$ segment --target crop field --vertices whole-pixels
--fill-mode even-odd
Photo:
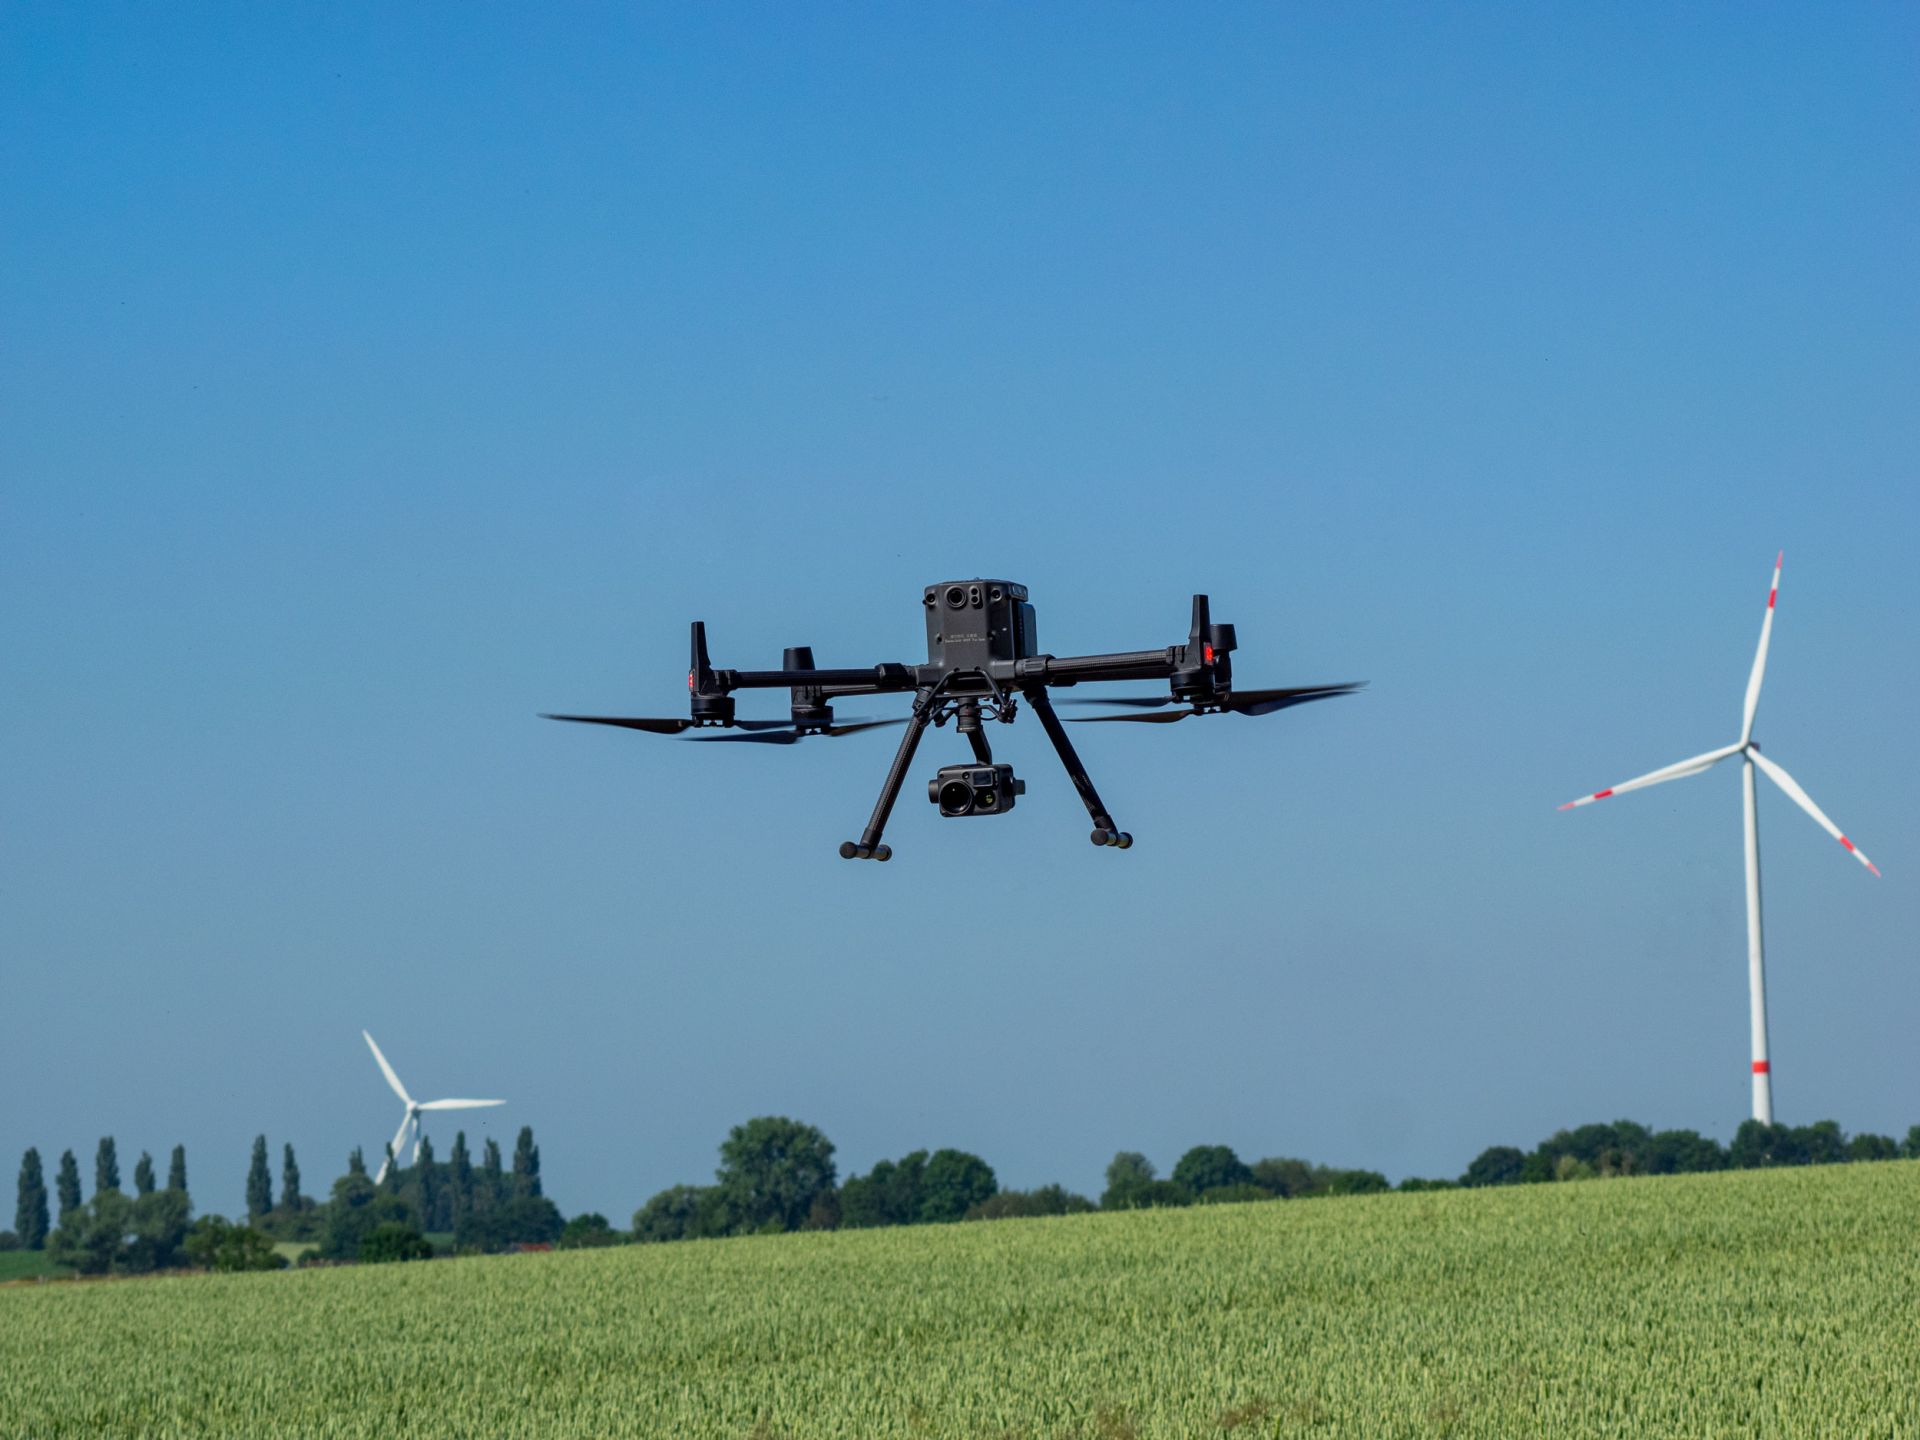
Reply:
[[[0,1433],[27,1436],[136,1434],[1118,1437],[1336,1435],[1369,1436],[1920,1435],[1920,1163],[1899,1163],[1228,1206],[268,1274],[31,1285],[0,1288]]]

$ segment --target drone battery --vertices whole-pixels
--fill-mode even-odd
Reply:
[[[1010,765],[959,764],[942,768],[929,783],[929,800],[937,805],[942,816],[952,818],[974,815],[997,815],[1012,809],[1019,794],[1024,793],[1025,782],[1016,778]]]
[[[1025,587],[1011,581],[976,579],[927,585],[922,596],[926,612],[929,664],[950,669],[984,669],[990,662],[1022,660],[1038,653],[1036,619]]]

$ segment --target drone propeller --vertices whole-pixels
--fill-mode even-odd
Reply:
[[[806,738],[821,736],[837,737],[868,730],[907,723],[908,717],[848,722],[804,730],[794,729],[789,722],[751,722],[760,733],[694,735],[685,738],[706,743],[718,741],[789,745]]]
[[[1333,685],[1250,691],[1235,691],[1222,698],[1214,708],[1251,716],[1264,716],[1294,706],[1353,693],[1363,687],[1365,681]],[[1127,713],[1069,718],[1069,723],[1123,722],[1146,723],[1173,723],[1204,711],[1191,707],[1160,714],[1131,714]],[[1127,696],[1108,699],[1062,700],[1069,704],[1110,704],[1149,708],[1162,707],[1176,703],[1176,696]]]
[[[612,726],[652,733],[672,735],[695,727],[699,722],[689,718],[619,717],[549,714],[543,714],[540,718]],[[737,720],[730,723],[735,727],[748,730],[767,730],[785,727],[789,722],[773,721]]]

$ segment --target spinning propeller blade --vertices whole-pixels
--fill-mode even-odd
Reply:
[[[539,718],[620,727],[651,733],[672,735],[695,727],[697,722],[689,718],[620,717],[551,714],[543,714]],[[733,722],[734,727],[747,730],[761,730],[776,729],[790,723],[782,721],[737,720]]]
[[[1355,693],[1364,686],[1364,682],[1349,682],[1333,685],[1230,692],[1218,702],[1218,709],[1251,716],[1268,715],[1293,706]],[[1070,718],[1069,724],[1120,721],[1138,723],[1172,723],[1203,711],[1190,708],[1159,714],[1118,714]],[[1173,697],[1116,697],[1110,700],[1066,700],[1061,703],[1099,704],[1103,703],[1144,707],[1158,707],[1174,703]]]
[[[752,722],[762,733],[691,735],[687,739],[702,742],[741,742],[767,744],[790,745],[800,740],[815,737],[837,737],[873,729],[907,723],[907,716],[895,719],[866,720],[835,724],[821,729],[795,730],[789,722]],[[767,729],[769,725],[779,728]]]

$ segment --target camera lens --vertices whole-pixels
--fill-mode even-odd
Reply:
[[[989,810],[995,808],[997,801],[995,793],[988,789],[973,790],[973,800],[976,806],[983,810]]]
[[[971,786],[961,780],[950,780],[942,785],[939,794],[939,807],[943,815],[963,815],[969,813],[973,806],[974,792]]]
[[[966,593],[963,587],[956,585],[949,587],[946,593],[946,599],[949,606],[957,609],[964,607],[966,600]]]

